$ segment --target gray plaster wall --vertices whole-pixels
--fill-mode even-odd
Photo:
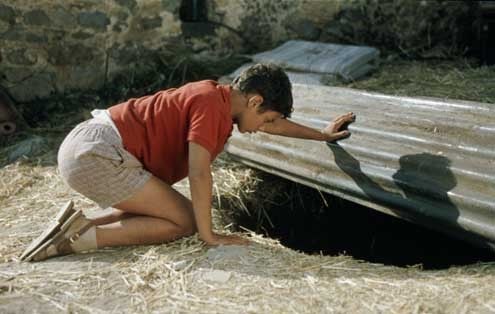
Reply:
[[[319,35],[319,28],[334,15],[338,9],[340,1],[296,0],[207,0],[208,20],[219,23],[208,28],[200,27],[192,30],[178,18],[181,0],[1,0],[0,5],[0,85],[7,89],[16,102],[27,102],[77,90],[101,89],[118,74],[123,75],[135,69],[133,65],[165,49],[173,49],[170,43],[179,39],[191,47],[191,53],[222,54],[267,49],[287,39],[293,38],[316,39]]]

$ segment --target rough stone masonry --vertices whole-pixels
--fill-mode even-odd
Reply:
[[[224,52],[243,51],[245,44],[239,34],[249,39],[257,45],[256,49],[270,48],[281,41],[291,38],[316,39],[320,28],[333,15],[340,1],[333,1],[291,0],[274,1],[264,0],[206,0],[208,20],[227,25],[239,31],[237,35],[225,27],[215,26],[213,34],[187,34],[179,15],[180,7],[188,0],[68,0],[62,1],[40,0],[3,0],[0,5],[0,85],[7,89],[15,102],[28,102],[55,94],[61,94],[76,90],[99,89],[117,74],[135,71],[137,64],[163,48],[169,48],[171,40],[187,40],[194,52],[209,50],[215,53]]]

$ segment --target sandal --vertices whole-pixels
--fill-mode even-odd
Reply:
[[[25,258],[25,261],[40,261],[52,257],[66,255],[74,252],[71,246],[77,239],[94,225],[91,221],[84,216],[81,210],[77,210],[72,216],[68,218],[66,222],[60,227],[60,231],[55,234]]]
[[[44,243],[45,241],[56,233],[60,231],[60,228],[64,223],[67,219],[75,213],[74,204],[72,200],[70,200],[60,209],[54,221],[50,225],[39,237],[32,241],[28,247],[24,251],[20,257],[20,261],[25,260],[25,258]]]

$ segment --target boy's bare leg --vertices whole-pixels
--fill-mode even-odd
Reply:
[[[136,216],[110,224],[98,226],[96,231],[97,237],[97,245],[99,248],[115,246],[137,245],[144,244],[157,244],[172,241],[184,236],[192,234],[192,232],[186,232],[177,227],[174,223],[163,219],[146,216]]]
[[[113,209],[109,212],[105,212],[96,214],[92,214],[90,219],[95,226],[96,224],[96,226],[109,224],[126,219],[136,216],[135,214],[127,213],[121,210],[112,208]]]
[[[137,215],[116,222],[104,225],[99,225],[96,230],[97,247],[103,247],[142,244],[150,244],[168,242],[184,236],[190,235],[196,232],[196,225],[192,208],[192,203],[185,197],[165,183],[153,176],[141,189],[128,199],[120,203],[113,206],[127,214]]]

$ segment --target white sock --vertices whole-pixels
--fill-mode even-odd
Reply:
[[[96,232],[96,226],[92,226],[75,241],[70,245],[74,252],[81,252],[86,251],[93,250],[97,249]]]

